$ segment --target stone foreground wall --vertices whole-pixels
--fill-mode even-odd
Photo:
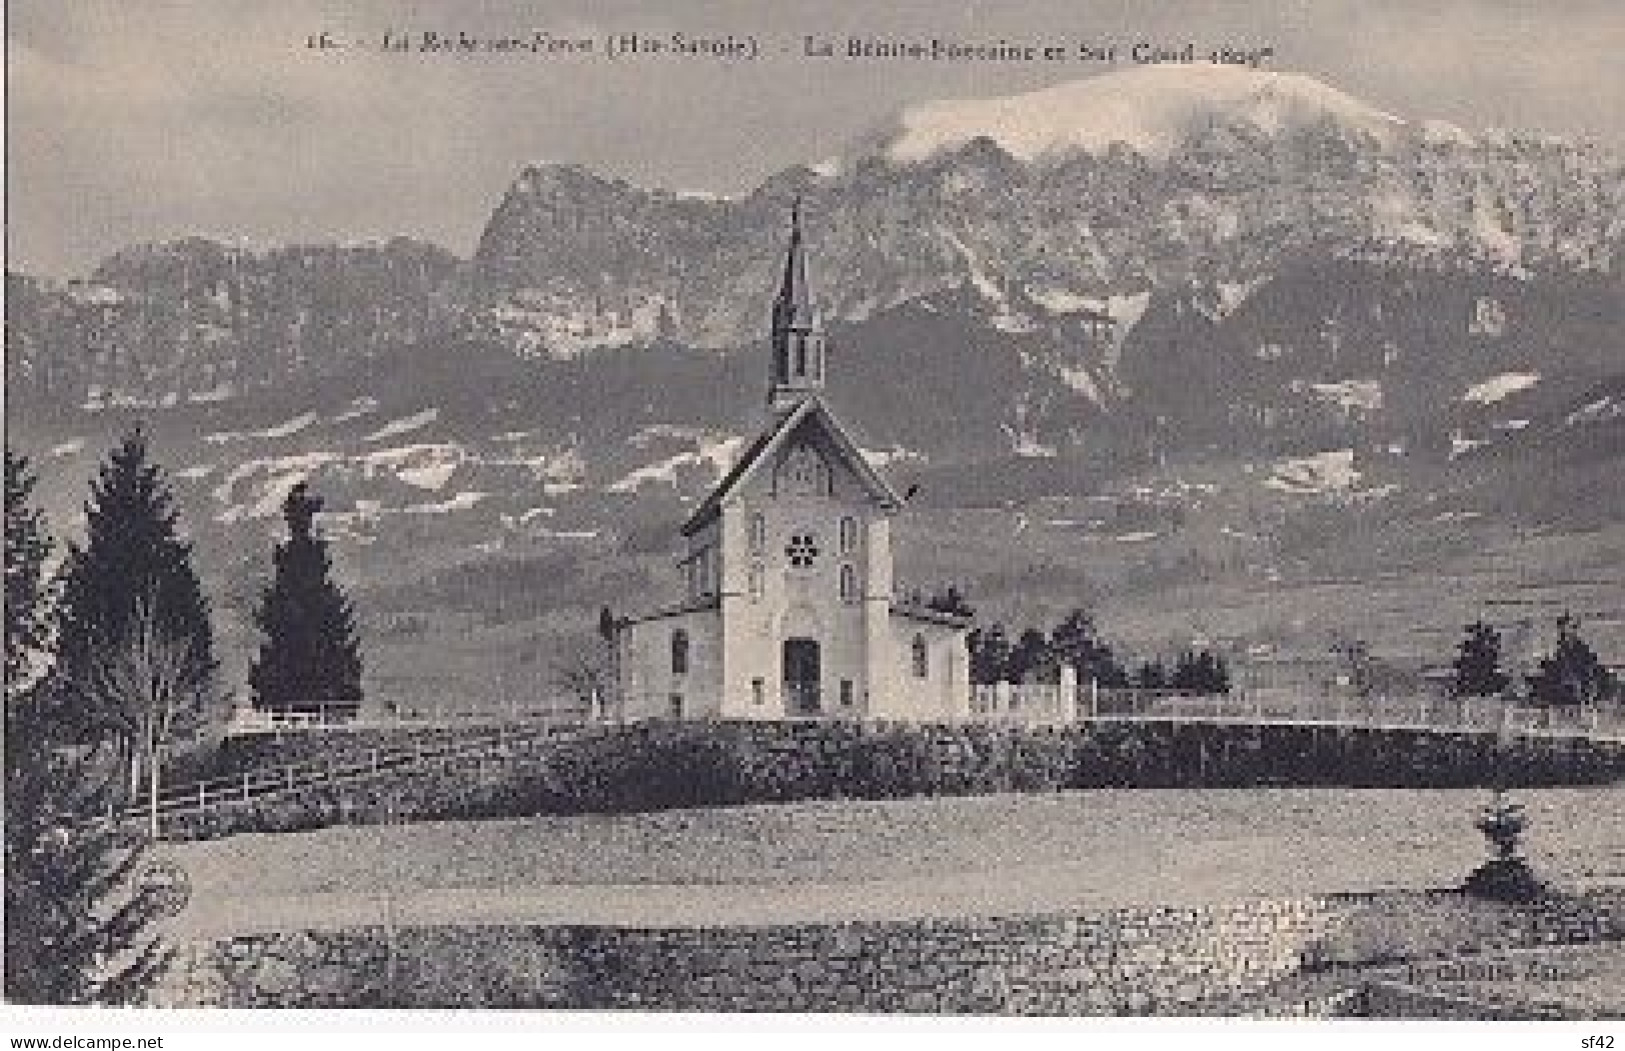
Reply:
[[[699,1011],[904,1012],[1067,1015],[1217,1013],[1302,1013],[1309,1009],[1280,990],[1355,965],[1625,937],[1625,891],[1569,898],[1533,911],[1478,901],[1453,893],[1401,893],[1242,902],[1194,908],[1125,909],[1082,915],[712,928],[641,929],[569,926],[368,927],[339,931],[259,935],[188,947],[154,1000],[160,1006],[643,1009]],[[1322,991],[1318,1000],[1330,1011],[1348,999]]]

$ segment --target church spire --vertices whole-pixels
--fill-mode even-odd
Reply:
[[[790,237],[780,286],[772,312],[769,405],[774,411],[786,411],[823,387],[825,376],[825,343],[820,323],[812,303],[808,284],[801,221],[801,201],[799,195],[792,204]]]

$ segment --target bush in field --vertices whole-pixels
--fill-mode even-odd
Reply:
[[[1524,902],[1536,900],[1544,895],[1545,889],[1519,851],[1521,837],[1527,823],[1522,806],[1508,800],[1504,790],[1497,788],[1491,801],[1475,824],[1489,843],[1490,858],[1471,873],[1462,888],[1474,896],[1504,901]]]

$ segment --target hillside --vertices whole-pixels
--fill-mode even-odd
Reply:
[[[958,581],[988,616],[1034,620],[1076,603],[1097,607],[1106,630],[1146,650],[1207,638],[1322,655],[1336,632],[1365,636],[1409,660],[1443,659],[1461,622],[1517,595],[1497,616],[1543,620],[1572,603],[1612,659],[1625,659],[1625,616],[1617,606],[1625,435],[1625,295],[1617,255],[1625,225],[1621,161],[1591,144],[1449,126],[1381,112],[1306,76],[1157,66],[1005,99],[936,101],[898,112],[829,161],[785,171],[739,199],[705,199],[620,183],[568,165],[527,167],[495,206],[472,259],[414,240],[251,249],[198,239],[120,249],[80,281],[8,273],[7,360],[11,442],[40,461],[52,521],[71,534],[92,465],[116,434],[142,418],[173,477],[238,662],[286,488],[305,479],[328,500],[323,522],[365,618],[374,689],[408,705],[454,693],[471,704],[553,686],[555,660],[589,637],[599,606],[639,606],[668,593],[672,528],[760,423],[767,310],[791,195],[804,195],[814,284],[831,328],[831,399],[874,459],[919,493],[899,527],[900,577],[913,588]]]

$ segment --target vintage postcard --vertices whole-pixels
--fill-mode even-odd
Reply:
[[[1565,1020],[1625,1019],[1625,16],[1601,2],[865,2],[12,0],[7,10],[5,997],[11,1004],[167,1008],[507,1010],[878,1016]]]

